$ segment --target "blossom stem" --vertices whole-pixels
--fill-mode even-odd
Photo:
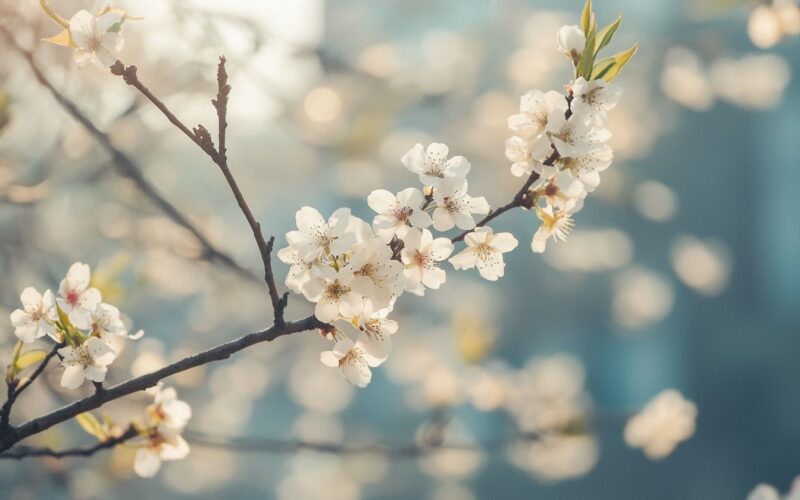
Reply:
[[[134,426],[130,426],[124,433],[119,436],[113,437],[90,446],[72,448],[61,450],[54,450],[50,448],[42,447],[19,446],[0,454],[0,459],[12,459],[19,460],[30,457],[40,457],[61,458],[78,456],[83,457],[87,457],[103,450],[112,448],[129,440],[135,437],[139,434]]]
[[[8,382],[8,392],[6,401],[0,410],[0,431],[5,429],[8,425],[10,417],[11,410],[18,396],[25,390],[41,375],[51,359],[57,355],[60,348],[64,347],[64,343],[57,343],[47,354],[30,376],[21,384],[17,386],[16,380]]]

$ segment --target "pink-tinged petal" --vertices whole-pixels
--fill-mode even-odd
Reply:
[[[450,258],[449,261],[453,267],[457,270],[469,269],[475,266],[477,257],[475,251],[469,248],[464,250],[458,254]]]
[[[134,463],[134,470],[139,477],[147,478],[154,477],[158,472],[161,466],[161,460],[158,454],[150,448],[144,447],[138,449],[136,455]]]
[[[491,241],[491,246],[504,253],[509,252],[513,250],[518,246],[518,242],[516,238],[511,233],[505,232],[501,233],[495,234]]]
[[[391,192],[383,189],[379,189],[371,192],[368,197],[367,200],[369,207],[375,212],[380,214],[388,212],[392,210],[395,204],[396,198]]]
[[[80,293],[84,291],[88,286],[90,281],[90,267],[86,264],[77,261],[76,263],[72,264],[68,271],[65,279],[66,279],[73,289]]]
[[[297,211],[295,218],[298,229],[303,232],[309,234],[317,230],[325,225],[325,221],[321,214],[317,210],[312,207],[305,206]]]
[[[70,389],[76,389],[83,383],[84,377],[84,371],[83,367],[77,364],[72,364],[66,366],[61,379],[61,386]]]
[[[103,366],[89,366],[84,369],[84,375],[86,379],[96,382],[100,382],[104,381],[107,373],[107,367]]]
[[[432,220],[434,228],[438,231],[446,231],[453,228],[455,225],[453,218],[449,212],[445,208],[437,207],[434,211]]]
[[[35,288],[31,287],[26,287],[21,294],[20,297],[21,302],[25,311],[29,312],[40,311],[42,304],[42,296]]]

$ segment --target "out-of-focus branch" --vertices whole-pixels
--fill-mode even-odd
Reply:
[[[103,450],[112,448],[129,440],[137,436],[139,432],[131,425],[124,433],[119,436],[110,438],[90,446],[79,447],[61,450],[56,450],[44,447],[22,446],[18,446],[0,454],[0,460],[5,459],[10,459],[19,460],[31,457],[48,457],[53,458],[78,457],[88,457]]]
[[[136,89],[157,107],[167,119],[204,151],[220,169],[250,227],[259,250],[264,269],[264,280],[267,285],[274,312],[274,321],[278,326],[284,322],[283,314],[288,298],[288,293],[280,296],[275,282],[271,260],[274,238],[265,239],[260,225],[253,214],[228,164],[225,143],[227,124],[226,119],[228,96],[230,92],[224,57],[220,57],[217,76],[218,84],[218,92],[216,98],[211,101],[217,111],[219,130],[219,148],[215,147],[209,131],[201,124],[191,130],[159,99],[139,80],[136,66],[125,66],[120,60],[110,67],[112,73],[122,77],[125,82]]]
[[[248,270],[240,266],[234,259],[211,243],[208,239],[179,209],[160,194],[155,188],[144,176],[138,164],[114,145],[107,134],[99,129],[73,102],[57,89],[53,85],[37,65],[32,53],[18,44],[11,33],[4,27],[0,25],[0,33],[6,40],[12,49],[20,54],[31,70],[38,82],[49,91],[59,105],[71,116],[87,130],[103,149],[112,156],[113,162],[123,176],[130,178],[143,194],[160,210],[169,218],[192,234],[202,248],[203,257],[211,261],[215,261],[233,270],[239,275],[250,280],[258,280],[258,278]]]
[[[109,402],[156,385],[160,380],[192,368],[228,358],[233,354],[259,343],[271,341],[282,336],[314,329],[330,329],[329,325],[321,322],[313,315],[304,319],[276,324],[264,330],[252,333],[185,358],[162,368],[154,372],[130,379],[114,386],[96,392],[92,395],[40,417],[31,420],[15,428],[7,427],[0,434],[0,451],[9,449],[18,442],[87,411],[93,410]]]

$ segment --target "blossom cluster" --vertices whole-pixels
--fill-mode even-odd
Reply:
[[[668,389],[659,394],[645,406],[643,410],[630,418],[626,425],[624,433],[625,440],[629,446],[641,448],[650,459],[659,460],[670,454],[680,442],[686,440],[694,434],[696,424],[697,408],[693,402],[685,399],[681,393],[673,389]]]
[[[446,281],[445,260],[456,270],[476,268],[482,277],[493,282],[504,275],[504,254],[513,250],[519,243],[511,232],[496,233],[486,223],[494,218],[486,198],[469,194],[470,163],[464,156],[451,156],[447,145],[435,142],[426,147],[418,143],[401,158],[401,162],[411,173],[416,174],[422,187],[408,187],[396,193],[381,189],[370,192],[366,203],[376,213],[371,224],[353,215],[348,208],[339,208],[327,219],[314,208],[304,207],[296,213],[297,230],[286,233],[288,246],[278,251],[278,257],[291,267],[285,282],[289,288],[315,304],[315,315],[319,320],[332,325],[326,336],[336,344],[320,356],[326,366],[339,367],[350,382],[364,388],[371,379],[371,369],[386,361],[398,323],[387,318],[400,294],[407,292],[422,296],[429,289],[437,289]],[[614,154],[607,142],[611,135],[606,127],[608,111],[616,106],[622,91],[600,77],[614,78],[636,49],[593,63],[597,53],[610,40],[619,24],[619,19],[598,34],[592,15],[584,27],[564,26],[557,34],[556,45],[573,63],[576,78],[566,86],[566,93],[531,91],[522,96],[519,113],[508,118],[509,127],[516,133],[505,144],[513,175],[529,179],[513,205],[534,210],[541,222],[530,243],[534,253],[542,253],[548,239],[565,240],[573,225],[572,216],[583,207],[583,200],[600,184],[600,173],[610,165]],[[464,233],[450,238],[434,234],[455,229]],[[466,248],[452,257],[455,243],[463,238]]]
[[[32,287],[25,288],[20,295],[22,307],[13,311],[9,316],[17,337],[22,343],[29,344],[47,335],[59,344],[65,344],[58,351],[64,370],[61,379],[61,386],[75,390],[86,380],[99,383],[104,381],[110,364],[115,360],[116,353],[112,345],[123,339],[139,339],[143,334],[142,329],[131,335],[125,321],[118,308],[103,301],[100,290],[91,286],[91,273],[88,264],[76,262],[69,269],[65,278],[61,281],[56,295],[49,288],[42,293]]]

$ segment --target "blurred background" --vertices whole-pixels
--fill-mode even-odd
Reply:
[[[294,335],[169,379],[196,412],[187,435],[193,450],[187,460],[166,464],[155,480],[137,479],[131,469],[133,452],[122,448],[87,459],[0,462],[0,484],[5,498],[183,498],[365,499],[369,498],[742,499],[760,481],[786,490],[800,470],[800,402],[797,354],[800,350],[800,140],[800,11],[795,3],[721,0],[599,0],[594,3],[599,25],[625,14],[612,51],[640,43],[640,51],[617,82],[626,91],[610,118],[615,161],[580,215],[570,239],[535,257],[527,248],[538,221],[522,210],[498,219],[494,229],[514,231],[521,246],[506,257],[508,276],[496,283],[483,282],[475,272],[450,273],[441,293],[401,300],[393,354],[362,391],[318,361],[328,343],[312,332]],[[188,124],[213,125],[216,57],[225,53],[231,78],[228,143],[230,163],[267,234],[275,234],[280,248],[300,206],[313,205],[326,215],[342,205],[371,221],[365,198],[374,189],[398,190],[417,182],[398,160],[415,143],[444,142],[472,162],[471,193],[485,195],[493,207],[505,203],[520,186],[503,154],[507,118],[527,89],[558,90],[571,78],[568,61],[554,48],[555,33],[562,24],[577,24],[583,1],[511,0],[256,1],[132,0],[117,3],[142,20],[126,22],[123,61]],[[55,288],[71,262],[89,262],[106,300],[117,304],[147,336],[127,345],[109,375],[112,384],[268,324],[271,314],[262,285],[208,258],[192,235],[169,219],[35,80],[24,60],[2,41],[0,55],[0,318],[9,316],[23,287]],[[76,68],[69,50],[36,42],[59,31],[32,0],[1,0],[0,20],[34,55],[48,78],[130,156],[150,184],[235,260],[257,273],[259,260],[248,229],[218,170],[198,149],[118,78],[94,68]],[[695,435],[660,461],[627,446],[622,433],[627,418],[665,388],[677,388],[699,408]],[[414,457],[258,450],[264,439],[403,446],[428,437],[468,445]],[[14,407],[17,421],[32,418],[77,397],[59,387],[55,368]],[[92,442],[72,421],[37,437],[37,444],[61,447]],[[508,442],[508,437],[562,417],[570,429],[546,442]],[[134,395],[105,410],[123,420],[142,410],[148,398]],[[16,339],[9,321],[0,321],[0,353],[5,364]],[[53,0],[52,7],[66,17],[92,2]],[[288,315],[294,319],[311,311],[303,297],[292,296]],[[242,437],[257,449],[243,450],[207,437]]]

